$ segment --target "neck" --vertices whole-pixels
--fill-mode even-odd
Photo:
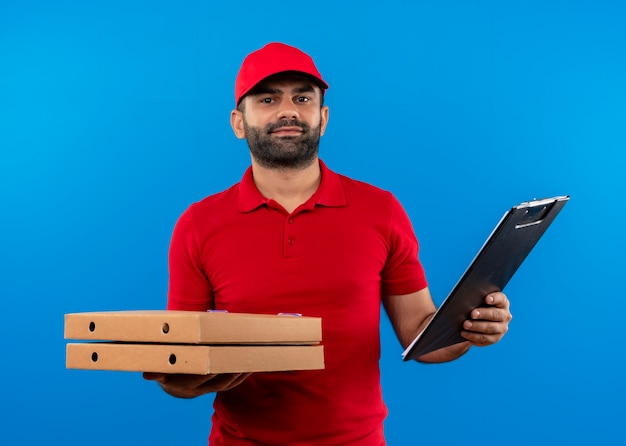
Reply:
[[[316,191],[320,183],[321,177],[321,171],[318,158],[314,158],[316,159],[307,167],[296,169],[274,169],[261,166],[252,159],[252,169],[255,185],[264,197],[271,199],[279,203],[289,213],[293,212],[295,209],[308,200]]]

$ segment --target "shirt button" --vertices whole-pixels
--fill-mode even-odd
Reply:
[[[288,242],[289,245],[293,246],[295,242],[295,239],[293,238],[289,238],[287,242]]]
[[[289,224],[293,224],[293,218],[289,218],[288,221]]]

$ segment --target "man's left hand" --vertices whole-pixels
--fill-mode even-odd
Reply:
[[[473,345],[478,346],[486,346],[491,345],[497,342],[505,335],[508,330],[508,325],[512,318],[509,301],[504,293],[500,292],[495,292],[487,295],[484,300],[485,304],[471,311],[470,318],[464,322],[461,335]]]

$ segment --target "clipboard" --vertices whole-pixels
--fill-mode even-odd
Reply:
[[[485,296],[491,292],[502,291],[511,278],[555,218],[568,201],[570,196],[558,196],[551,198],[523,202],[507,211],[485,242],[459,281],[437,310],[434,316],[402,354],[403,360],[408,361],[441,348],[466,341],[460,334],[463,324],[473,309],[482,305]]]

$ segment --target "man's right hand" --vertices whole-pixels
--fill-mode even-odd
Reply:
[[[144,372],[143,375],[144,379],[158,382],[165,392],[173,396],[181,398],[193,398],[208,393],[227,390],[235,387],[244,381],[251,373],[237,373],[215,374],[204,375],[182,374],[171,374]]]

